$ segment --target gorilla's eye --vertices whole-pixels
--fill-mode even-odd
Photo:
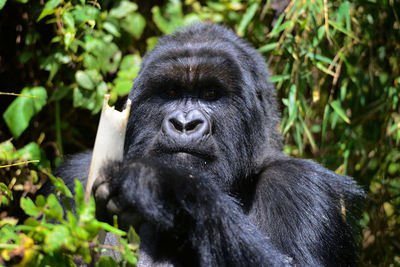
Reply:
[[[165,95],[170,98],[174,98],[178,97],[178,91],[174,89],[169,89],[165,91]]]
[[[204,98],[209,99],[214,99],[218,97],[217,91],[213,89],[210,89],[204,92]]]

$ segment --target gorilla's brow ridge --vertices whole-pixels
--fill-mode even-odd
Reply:
[[[146,70],[149,75],[146,80],[147,88],[171,86],[176,86],[176,89],[184,89],[188,90],[193,89],[199,89],[203,86],[214,86],[214,89],[222,89],[227,93],[238,93],[239,86],[231,86],[241,84],[241,79],[242,75],[239,67],[232,58],[219,55],[218,56],[193,54],[191,57],[188,53],[183,53],[172,55],[171,54],[163,57],[164,60],[157,61],[152,68]]]

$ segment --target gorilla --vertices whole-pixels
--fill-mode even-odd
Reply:
[[[292,158],[283,153],[281,137],[276,127],[280,121],[276,93],[263,58],[256,50],[225,27],[207,23],[198,23],[161,38],[156,47],[144,56],[141,68],[129,95],[132,105],[127,128],[123,160],[110,162],[102,170],[103,175],[95,183],[93,191],[99,219],[111,222],[113,215],[117,215],[122,230],[134,225],[141,239],[139,266],[354,266],[357,262],[357,243],[351,221],[357,219],[353,212],[364,195],[363,190],[349,177],[339,175],[311,161]],[[73,179],[87,177],[91,152],[75,155],[64,163],[54,172],[70,185]]]

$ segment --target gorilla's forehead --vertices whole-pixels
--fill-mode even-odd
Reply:
[[[199,44],[188,44],[182,47],[175,47],[167,46],[162,49],[156,50],[147,65],[147,69],[143,70],[147,73],[148,80],[154,82],[162,82],[174,80],[178,82],[182,85],[191,87],[206,83],[217,83],[228,89],[232,87],[233,84],[237,85],[241,83],[242,72],[236,58],[232,54],[220,49],[219,47],[211,47],[203,43]]]

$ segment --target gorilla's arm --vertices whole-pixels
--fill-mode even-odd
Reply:
[[[355,266],[356,262],[355,246],[352,229],[348,223],[353,218],[351,212],[364,197],[364,193],[351,178],[336,174],[311,161],[296,159],[287,157],[268,164],[261,173],[255,189],[254,201],[249,213],[250,219],[257,224],[261,231],[270,236],[273,243],[281,252],[292,257],[296,265],[301,266]]]
[[[124,228],[131,224],[142,225],[150,225],[156,232],[152,241],[142,240],[146,243],[153,242],[157,246],[153,251],[151,256],[156,259],[167,258],[177,265],[204,266],[288,266],[288,259],[276,250],[266,235],[261,233],[241,210],[233,198],[223,192],[208,178],[190,174],[184,170],[171,169],[161,164],[142,160],[134,161],[126,160],[122,162],[115,162],[105,169],[105,178],[96,181],[94,187],[97,207],[108,207],[104,210],[99,210],[98,216],[109,220],[111,214],[118,214],[120,218],[120,224]]]
[[[86,185],[86,181],[88,176],[90,164],[91,163],[92,151],[86,151],[67,158],[59,167],[58,166],[52,174],[56,177],[61,177],[64,181],[67,187],[73,192],[75,186],[74,179],[78,179],[82,184],[84,188]],[[50,193],[54,193],[54,187],[50,180],[47,180],[46,182],[40,190],[38,194],[49,195]]]

